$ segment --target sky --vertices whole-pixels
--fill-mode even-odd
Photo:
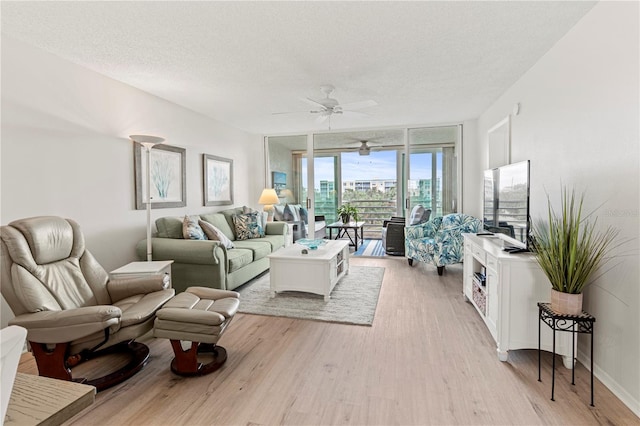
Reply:
[[[342,153],[342,181],[365,180],[381,179],[388,180],[396,180],[396,151],[373,151],[367,156],[361,156],[356,152]],[[411,179],[430,179],[432,171],[431,164],[431,154],[412,154],[411,173]],[[321,180],[334,181],[333,164],[333,157],[321,157],[315,159],[314,175],[317,189]],[[306,172],[303,178],[303,186],[307,188],[306,181]],[[441,169],[441,161],[438,161],[438,169]]]

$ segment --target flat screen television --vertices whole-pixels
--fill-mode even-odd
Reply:
[[[507,241],[513,244],[514,248],[521,248],[528,249],[530,226],[529,201],[530,165],[528,160],[522,162],[514,163],[484,171],[484,188],[483,227],[486,232],[504,234],[509,237]]]

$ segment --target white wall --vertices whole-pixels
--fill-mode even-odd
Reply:
[[[462,149],[458,154],[462,156],[462,205],[459,211],[480,218],[482,213],[481,198],[483,188],[483,170],[485,169],[481,149],[481,145],[478,141],[478,137],[477,120],[467,120],[463,122]]]
[[[639,254],[640,218],[639,182],[640,172],[639,2],[603,2],[598,4],[532,68],[478,119],[478,140],[482,142],[481,152],[486,152],[486,131],[511,112],[515,103],[521,103],[521,113],[512,119],[512,161],[531,160],[531,207],[534,220],[543,216],[547,205],[545,191],[556,201],[559,197],[560,185],[564,184],[586,192],[586,209],[591,210],[602,204],[598,212],[601,227],[610,225],[620,229],[622,237],[633,239],[613,254],[619,255],[617,266],[588,287],[585,293],[585,309],[596,317],[594,362],[596,376],[602,381],[636,413],[640,415],[640,258]],[[582,336],[579,341],[580,359],[589,366],[589,337]],[[479,195],[476,201],[479,210],[481,199]],[[486,155],[482,166],[486,168]]]
[[[108,271],[136,259],[134,249],[136,242],[145,238],[146,214],[144,210],[135,210],[133,147],[128,134],[149,134],[166,137],[166,144],[186,148],[187,172],[187,204],[185,208],[152,210],[152,221],[161,216],[192,214],[224,209],[231,206],[203,207],[202,153],[234,159],[234,205],[250,205],[258,209],[257,201],[264,184],[264,169],[262,139],[120,83],[3,35],[2,40],[2,97],[1,196],[0,221],[4,225],[18,218],[42,215],[58,215],[76,220],[82,227],[88,248]],[[2,327],[12,317],[2,299]]]

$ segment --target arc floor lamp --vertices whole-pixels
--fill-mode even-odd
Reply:
[[[163,143],[165,139],[160,137],[145,135],[130,135],[130,139],[136,143],[138,143],[144,147],[146,152],[146,182],[145,186],[146,192],[146,205],[147,227],[147,261],[152,261],[152,252],[151,229],[151,198],[150,187],[151,189],[150,180],[150,152],[154,145]]]

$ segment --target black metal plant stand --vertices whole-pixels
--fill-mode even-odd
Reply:
[[[591,380],[591,406],[594,406],[594,384],[593,361],[593,334],[594,324],[597,319],[584,311],[579,315],[571,315],[558,313],[551,309],[550,303],[546,303],[538,302],[539,312],[538,337],[538,381],[541,381],[541,322],[547,324],[553,331],[553,347],[552,370],[552,381],[551,400],[554,401],[555,379],[555,360],[556,338],[556,331],[566,331],[572,333],[572,385],[575,385],[575,339],[576,333],[591,334],[591,358],[590,362]]]

